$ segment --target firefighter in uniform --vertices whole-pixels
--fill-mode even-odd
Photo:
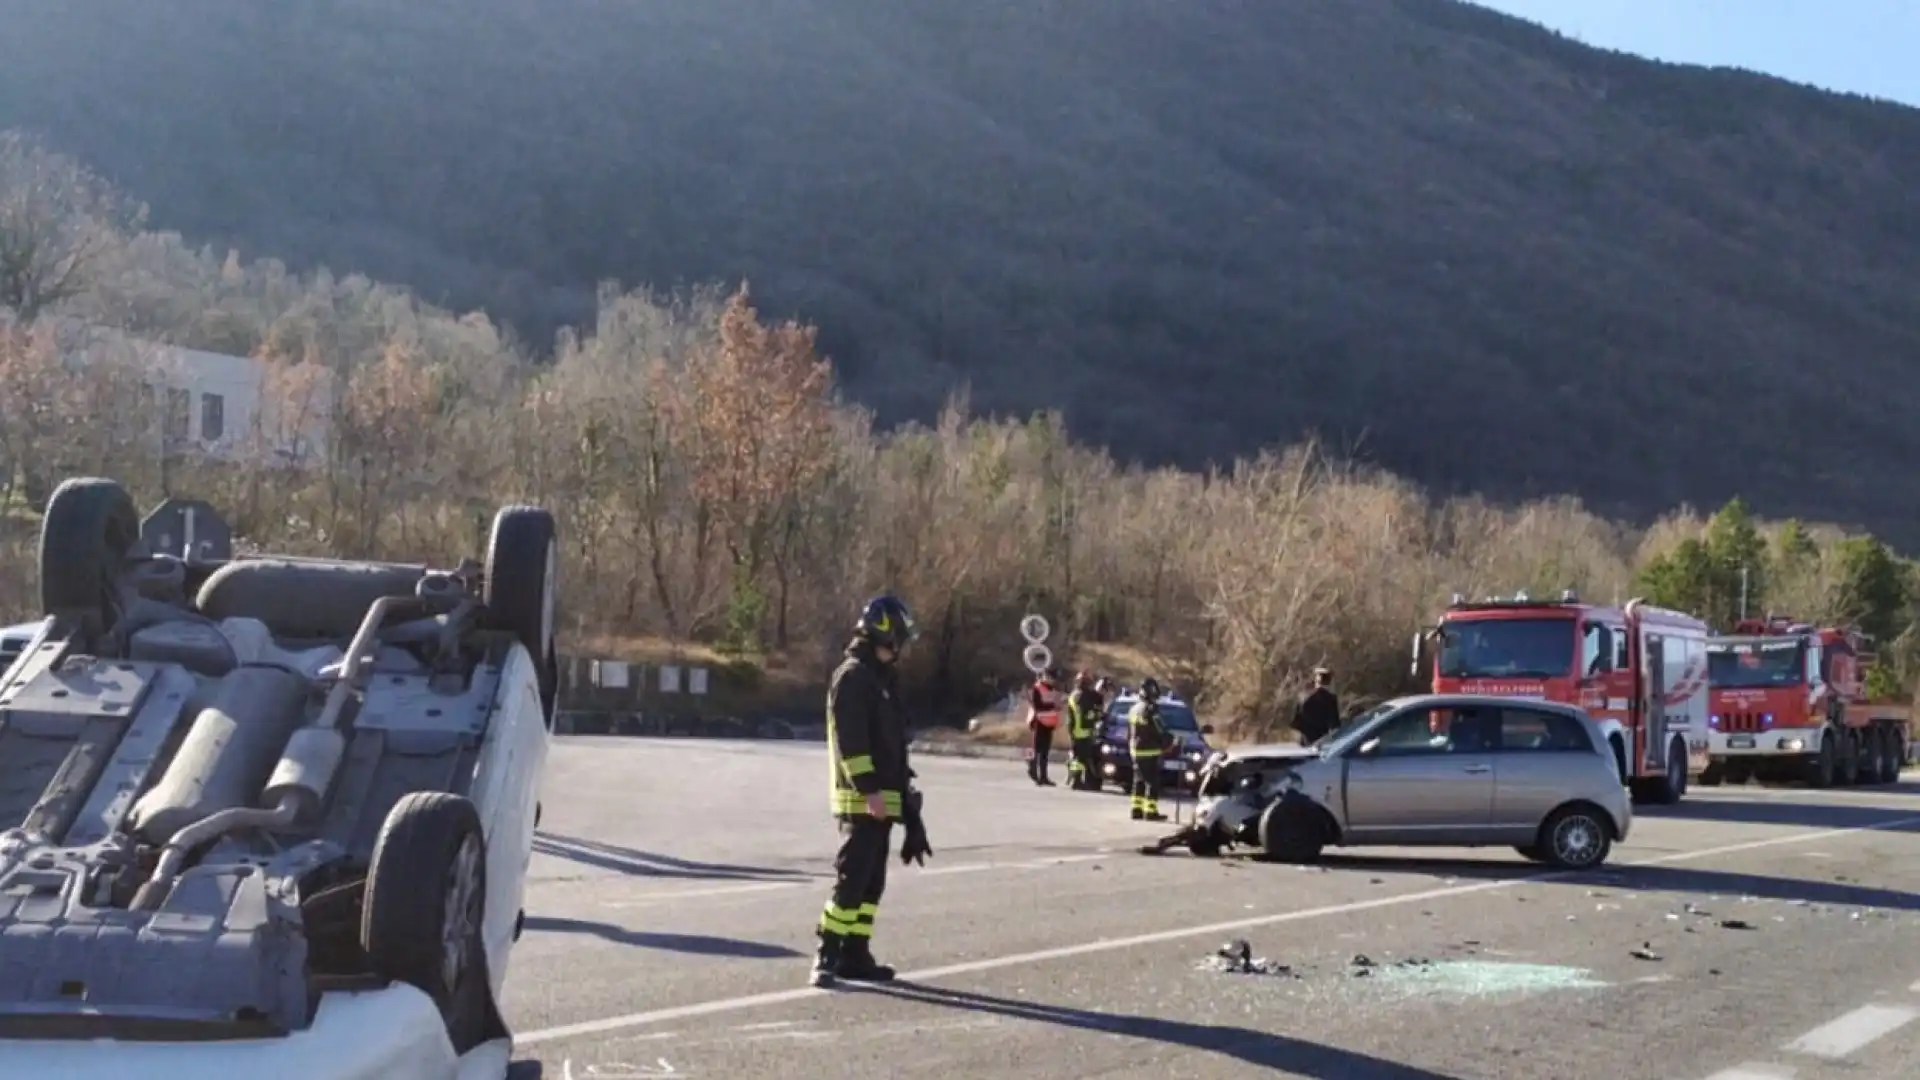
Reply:
[[[1338,697],[1331,687],[1332,672],[1322,665],[1313,670],[1313,688],[1296,706],[1292,719],[1292,725],[1302,745],[1311,745],[1341,726]]]
[[[1071,756],[1069,770],[1069,785],[1073,790],[1098,791],[1101,786],[1097,755],[1098,737],[1106,703],[1090,672],[1082,671],[1076,676],[1075,687],[1067,702]]]
[[[1030,711],[1029,724],[1032,740],[1029,750],[1029,777],[1038,786],[1055,786],[1048,775],[1053,736],[1059,725],[1062,699],[1059,687],[1061,676],[1058,668],[1049,667],[1037,678],[1030,691],[1029,707]]]
[[[1156,680],[1148,677],[1141,685],[1136,703],[1129,715],[1129,748],[1132,767],[1132,819],[1158,822],[1167,820],[1159,811],[1158,800],[1162,785],[1162,758],[1168,744],[1168,732],[1160,715],[1158,701],[1162,692]]]
[[[876,961],[871,948],[877,907],[884,891],[893,822],[904,824],[901,861],[922,863],[932,853],[920,816],[920,793],[911,790],[907,730],[894,665],[902,649],[918,635],[911,614],[901,600],[885,594],[866,603],[843,661],[831,677],[827,698],[831,809],[843,839],[835,861],[835,885],[818,924],[820,943],[810,981],[813,986],[831,986],[835,981],[882,982],[893,979],[893,969]]]

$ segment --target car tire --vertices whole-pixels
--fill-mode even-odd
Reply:
[[[556,522],[550,512],[531,506],[514,506],[501,509],[494,518],[485,565],[485,604],[493,626],[512,632],[527,649],[539,672],[541,705],[550,724],[557,703],[558,665],[555,628],[560,556]]]
[[[75,621],[89,638],[110,629],[119,616],[121,603],[118,582],[128,563],[128,555],[140,539],[140,517],[130,494],[116,481],[100,478],[72,478],[62,482],[50,496],[42,521],[38,562],[43,613]]]
[[[1559,869],[1572,871],[1592,869],[1603,864],[1612,849],[1611,825],[1602,810],[1589,806],[1577,804],[1557,809],[1542,823],[1535,846],[1542,856],[1542,861]]]
[[[1187,842],[1187,847],[1190,853],[1197,857],[1210,858],[1220,856],[1225,846],[1216,831],[1209,831],[1208,833],[1190,838]]]
[[[371,855],[362,916],[360,943],[373,970],[384,978],[414,986],[427,995],[441,1012],[456,1049],[462,1052],[480,1041],[490,1006],[484,928],[486,909],[486,845],[479,815],[470,799],[442,792],[416,792],[403,796],[386,816]]]
[[[1319,858],[1327,841],[1324,827],[1312,804],[1298,797],[1288,798],[1283,797],[1267,807],[1261,814],[1258,827],[1262,850],[1271,860],[1290,863],[1311,863]]]

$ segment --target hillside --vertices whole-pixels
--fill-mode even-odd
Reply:
[[[90,0],[11,6],[0,36],[0,126],[34,129],[151,204],[154,223],[221,246],[410,283],[430,298],[489,308],[536,340],[592,311],[593,283],[750,278],[765,308],[815,321],[854,393],[892,418],[927,414],[962,379],[987,410],[1062,406],[1075,430],[1129,456],[1193,464],[1318,430],[1434,487],[1513,496],[1572,490],[1602,509],[1640,514],[1742,492],[1769,513],[1860,522],[1908,545],[1920,542],[1920,498],[1906,464],[1920,458],[1920,111],[1819,93],[1753,75],[1664,66],[1589,49],[1518,21],[1447,0],[884,2],[880,0],[317,0],[289,7],[208,0]]]

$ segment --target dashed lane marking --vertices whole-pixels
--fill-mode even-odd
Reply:
[[[1872,1043],[1898,1030],[1920,1017],[1920,1009],[1904,1006],[1869,1004],[1856,1009],[1795,1039],[1783,1048],[1789,1052],[1831,1060],[1845,1059]]]

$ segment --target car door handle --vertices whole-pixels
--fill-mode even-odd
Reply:
[[[1463,767],[1463,772],[1470,774],[1482,774],[1491,772],[1493,768],[1489,765],[1470,765]]]

